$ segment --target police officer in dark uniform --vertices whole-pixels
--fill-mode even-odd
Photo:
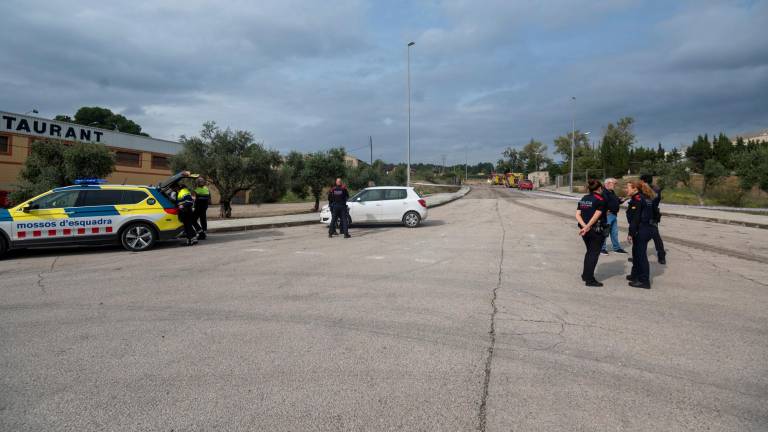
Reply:
[[[340,218],[341,232],[346,239],[351,237],[348,231],[347,202],[349,195],[347,188],[342,182],[340,178],[337,178],[334,186],[329,191],[328,195],[329,201],[329,205],[332,215],[331,221],[329,227],[329,238],[336,234],[336,224]]]
[[[176,202],[179,220],[183,223],[185,236],[187,239],[186,244],[188,247],[197,243],[196,232],[194,228],[194,213],[193,209],[194,203],[193,197],[190,191],[187,187],[182,185],[180,186],[176,185]]]
[[[576,217],[579,229],[579,234],[582,238],[586,246],[586,250],[583,267],[582,278],[586,285],[592,287],[600,287],[604,285],[595,279],[594,271],[598,261],[602,245],[605,239],[604,234],[607,229],[606,216],[607,212],[606,201],[602,194],[602,183],[598,180],[593,179],[589,181],[587,186],[590,193],[582,197],[577,206]]]
[[[653,201],[653,205],[654,219],[653,223],[656,227],[655,233],[653,239],[654,245],[656,250],[658,262],[663,265],[666,264],[666,253],[662,239],[657,225],[660,223],[661,214],[659,206],[662,198],[661,193],[661,189],[653,185],[653,176],[646,174],[641,176],[640,179],[650,187],[656,195]]]
[[[629,200],[627,214],[629,225],[629,235],[628,239],[632,244],[632,271],[627,277],[630,286],[638,288],[650,289],[650,269],[647,254],[647,244],[657,232],[654,215],[654,206],[653,201],[656,195],[647,183],[637,180],[627,182],[626,191]]]

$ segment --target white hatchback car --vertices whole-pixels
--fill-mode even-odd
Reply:
[[[349,224],[356,223],[366,224],[371,223],[402,223],[407,227],[412,228],[416,227],[427,218],[428,213],[426,201],[418,195],[413,187],[383,186],[363,189],[348,200],[347,205],[349,209]],[[330,224],[331,212],[327,204],[321,210],[321,223]]]

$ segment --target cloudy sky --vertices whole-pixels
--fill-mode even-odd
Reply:
[[[138,122],[152,136],[170,139],[197,134],[203,121],[213,120],[222,126],[248,130],[271,149],[310,151],[341,145],[366,160],[368,135],[374,138],[374,157],[392,161],[404,160],[407,140],[406,44],[412,40],[413,156],[415,161],[438,162],[444,154],[450,163],[463,163],[466,151],[470,161],[495,161],[506,146],[522,146],[532,137],[552,146],[553,138],[569,131],[573,114],[578,128],[599,138],[605,126],[623,116],[634,116],[639,144],[653,146],[660,141],[667,148],[689,143],[697,133],[744,133],[768,127],[768,1],[662,0],[422,0],[307,0],[211,1],[191,0],[71,1],[1,0],[0,5],[0,42],[4,50],[0,64],[0,110],[24,113],[36,107],[44,117],[72,113],[81,106],[106,106]]]

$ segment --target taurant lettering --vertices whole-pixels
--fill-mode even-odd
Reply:
[[[29,120],[8,115],[2,115],[2,123],[5,130],[39,134],[54,137],[64,138],[83,141],[93,141],[97,143],[101,143],[104,132],[83,128],[79,128],[68,126],[63,126],[40,120]]]
[[[26,119],[21,119],[18,124],[16,128],[17,131],[24,131],[28,133],[32,132],[31,131],[28,123]]]
[[[2,119],[6,121],[6,125],[5,129],[10,130],[14,129],[13,128],[13,122],[17,121],[16,117],[10,116],[4,116],[6,115],[2,116]]]

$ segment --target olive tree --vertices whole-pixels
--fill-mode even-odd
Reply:
[[[261,143],[256,143],[251,133],[246,131],[221,129],[213,122],[205,122],[198,138],[181,136],[183,150],[171,158],[171,166],[175,171],[188,170],[202,175],[215,187],[220,196],[220,217],[231,218],[231,202],[237,193],[263,187],[274,181],[275,175],[274,171],[278,169],[282,161],[278,151],[265,149]]]
[[[74,180],[81,178],[100,178],[108,176],[114,171],[115,161],[109,150],[104,145],[89,143],[76,143],[72,145],[66,145],[60,141],[41,140],[32,142],[29,156],[18,176],[18,183],[15,190],[11,195],[11,199],[14,203],[23,201],[53,188],[74,184]]]
[[[346,166],[344,162],[345,150],[341,148],[336,148],[328,151],[321,151],[304,155],[297,152],[290,153],[286,160],[289,176],[290,188],[292,192],[301,198],[311,195],[314,199],[314,211],[318,211],[321,194],[324,188],[329,187],[336,178],[346,176]]]

